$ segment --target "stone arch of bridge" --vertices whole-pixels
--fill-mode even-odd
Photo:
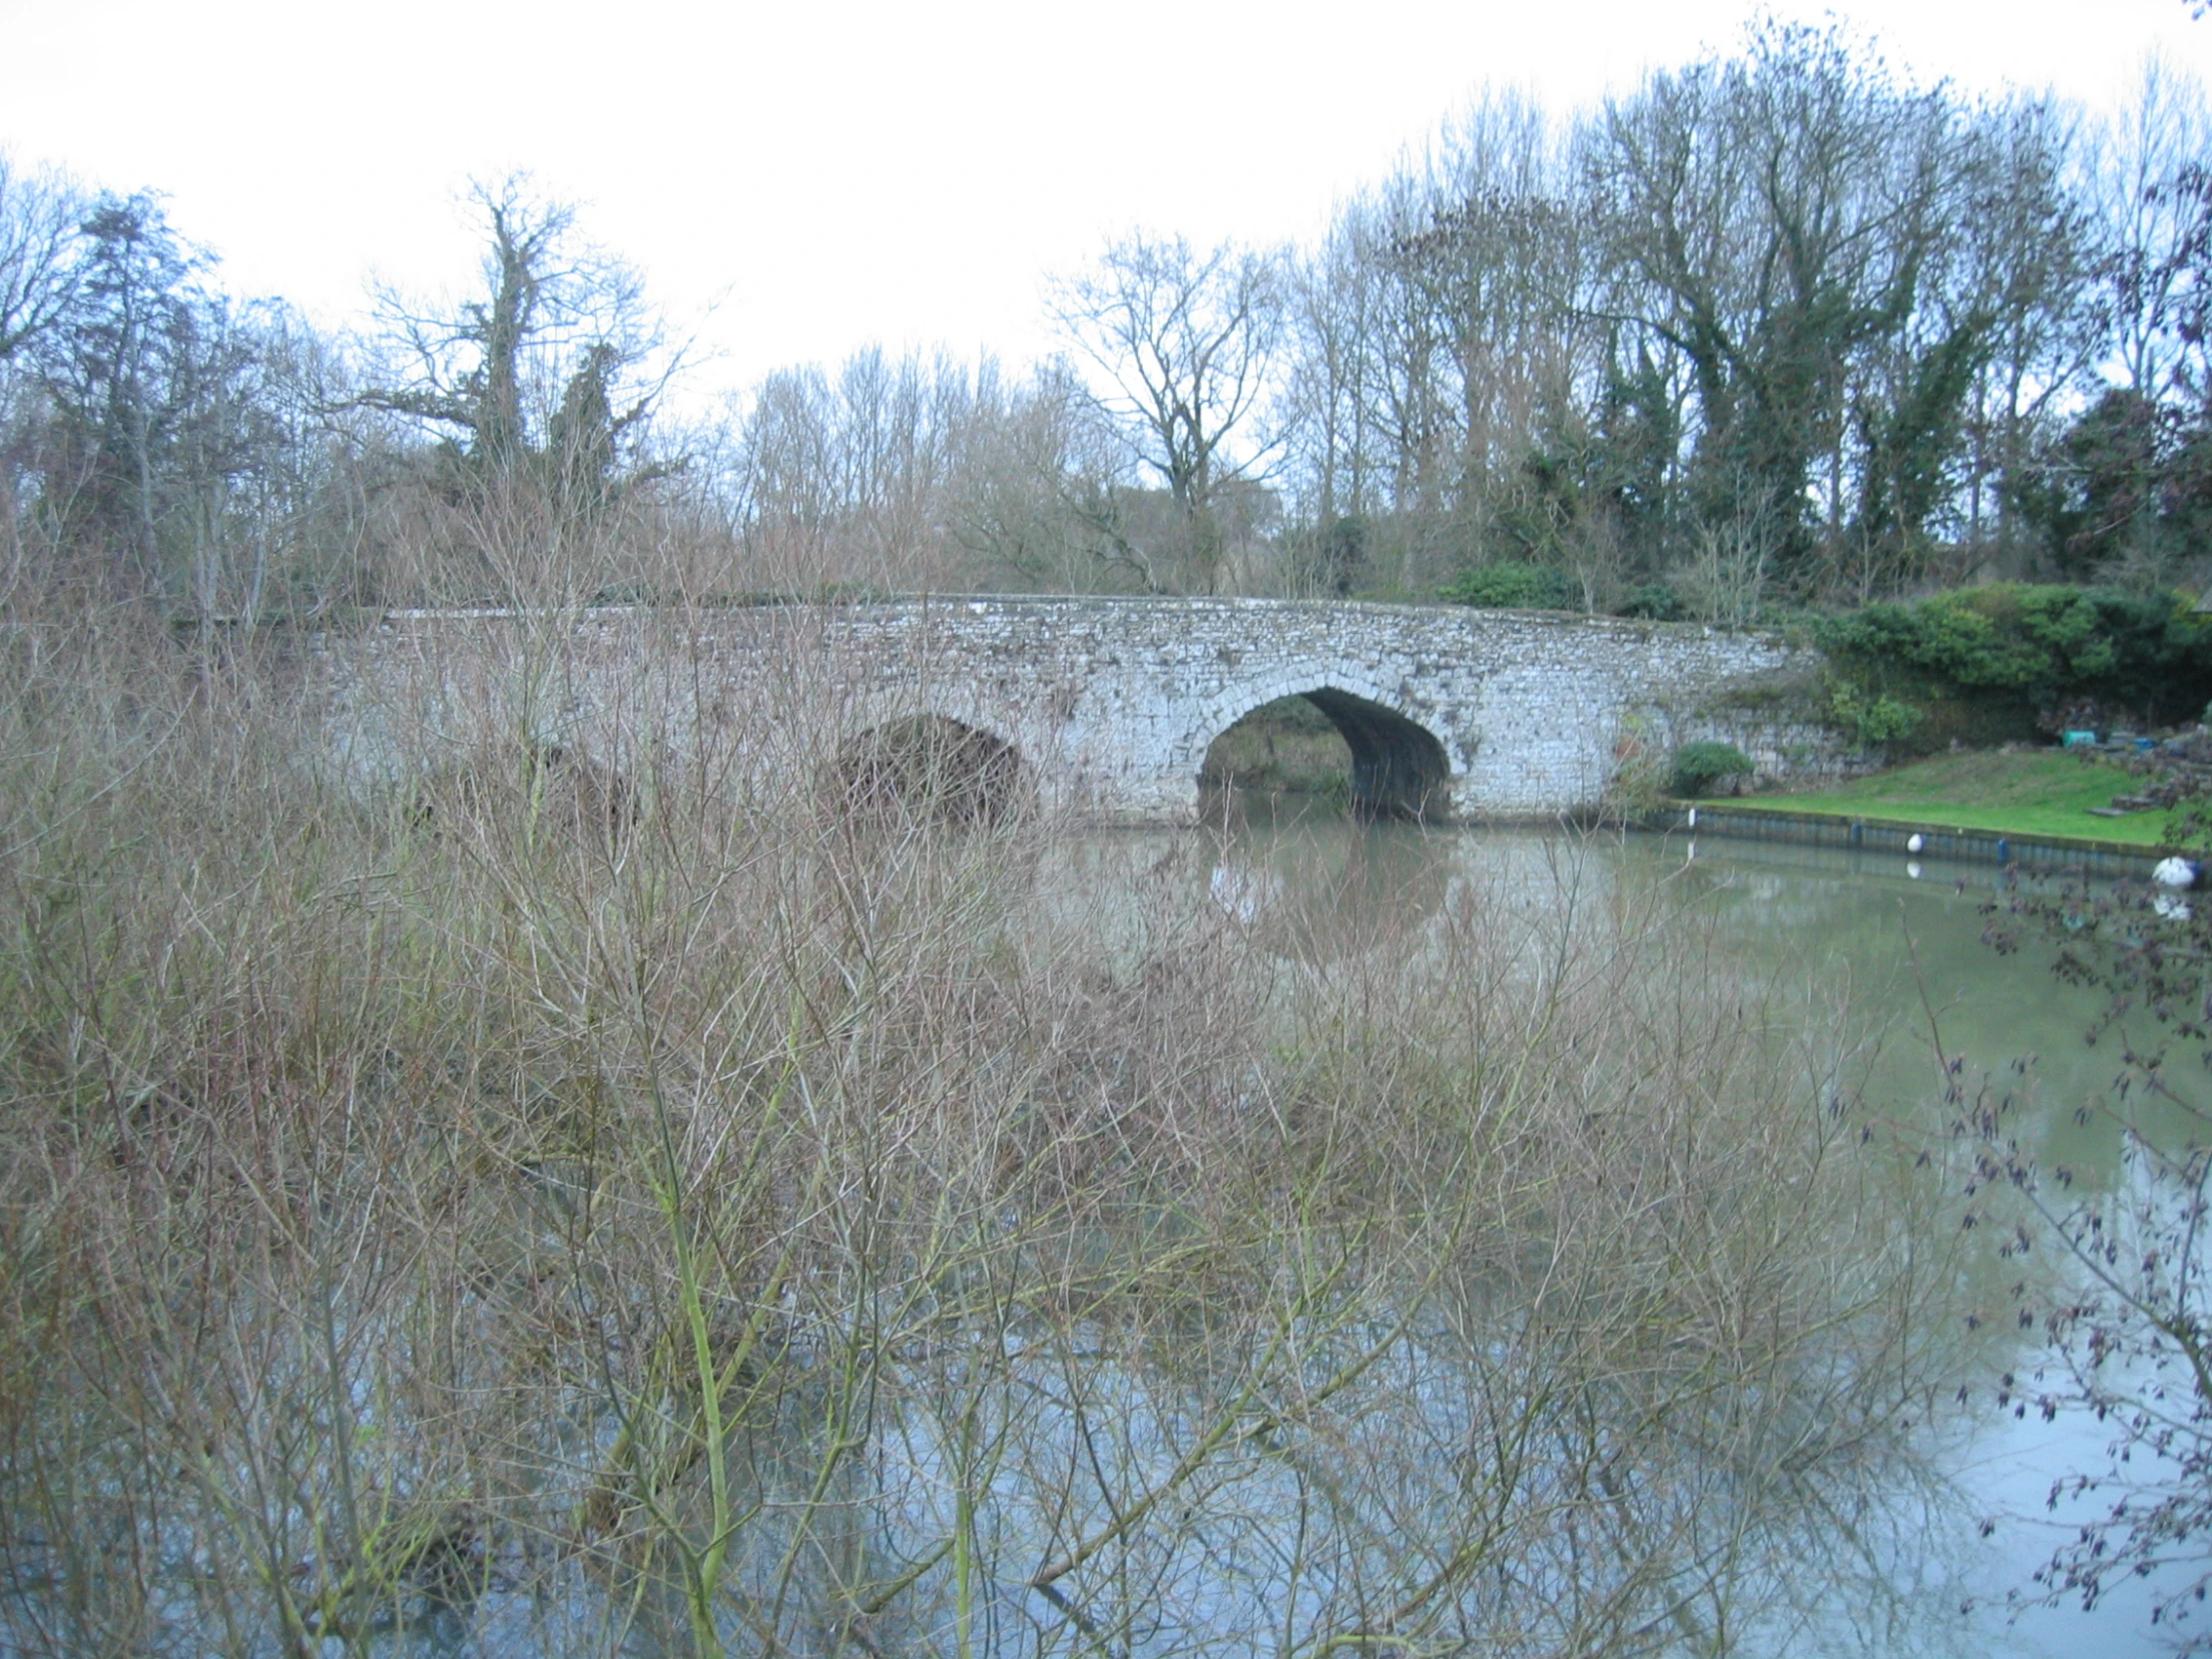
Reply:
[[[1316,706],[1344,738],[1353,756],[1352,793],[1355,810],[1365,816],[1433,820],[1449,815],[1452,765],[1443,741],[1404,709],[1398,694],[1366,676],[1304,663],[1245,681],[1204,705],[1184,751],[1196,771],[1213,740],[1252,711],[1284,697],[1301,696]]]
[[[830,684],[821,687],[819,703],[808,713],[807,728],[820,753],[830,754],[876,729],[925,718],[950,722],[1012,749],[1026,766],[1035,767],[1042,758],[1034,753],[1044,735],[1016,700],[992,697],[977,681],[945,673],[922,682],[902,681],[853,687]]]
[[[835,747],[820,779],[833,809],[849,820],[885,819],[954,825],[995,825],[1020,817],[1036,804],[1036,778],[1015,743],[985,723],[924,708],[906,708],[854,723]]]

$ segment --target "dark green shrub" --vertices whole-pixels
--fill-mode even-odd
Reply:
[[[1483,608],[1581,610],[1581,591],[1561,568],[1514,562],[1497,562],[1470,568],[1441,593],[1446,601]]]
[[[1849,734],[1861,749],[1884,747],[1908,739],[1923,722],[1926,712],[1885,693],[1870,694],[1848,681],[1838,681],[1832,688],[1829,707],[1829,724]]]
[[[1936,710],[1954,703],[1956,719],[1933,724],[1985,726],[2012,736],[2029,736],[2038,720],[2064,706],[2085,701],[2158,725],[2189,717],[2212,693],[2212,628],[2173,591],[2021,584],[1992,584],[1907,604],[1882,604],[1813,624],[1813,638],[1870,705],[1885,694]],[[1944,736],[1923,728],[1923,741]]]
[[[1753,774],[1755,765],[1738,748],[1725,742],[1702,740],[1685,745],[1674,758],[1673,785],[1677,796],[1693,797],[1713,794],[1717,785]]]
[[[1688,607],[1679,593],[1665,581],[1648,581],[1636,587],[1619,607],[1617,615],[1654,621],[1679,621],[1687,615]]]

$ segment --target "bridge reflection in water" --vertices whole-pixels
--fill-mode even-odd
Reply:
[[[1253,942],[1273,954],[1316,963],[1357,956],[1416,931],[1436,916],[1445,900],[1458,848],[1456,837],[1406,821],[1363,824],[1338,801],[1313,795],[1265,794],[1232,789],[1216,792],[1208,818],[1212,832],[1197,844],[1213,859],[1207,875],[1207,896],[1227,919],[1250,932]]]

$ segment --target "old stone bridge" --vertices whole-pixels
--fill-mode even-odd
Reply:
[[[820,768],[885,728],[922,721],[957,732],[1021,776],[1045,805],[1105,823],[1185,823],[1200,810],[1199,771],[1213,739],[1255,707],[1303,693],[1333,722],[1352,748],[1356,800],[1374,811],[1455,820],[1543,820],[1595,808],[1627,756],[1710,735],[1730,737],[1772,771],[1803,762],[1820,733],[1759,716],[1757,689],[1804,677],[1810,660],[1776,639],[1687,626],[1527,612],[1280,600],[948,597],[895,602],[681,611],[632,608],[545,612],[393,612],[372,632],[327,647],[340,748],[357,760],[386,770],[427,742],[453,746],[505,731],[626,769],[653,754],[696,757],[718,748]]]

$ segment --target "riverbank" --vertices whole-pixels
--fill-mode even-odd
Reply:
[[[1672,811],[1643,820],[1639,828],[1665,832],[1736,837],[1845,851],[1894,852],[1904,857],[2077,869],[2095,877],[2147,879],[2165,852],[2159,846],[2090,837],[2032,834],[1929,821],[1744,809],[1750,804],[1684,801]]]
[[[2109,759],[2049,750],[1996,750],[1937,757],[1855,780],[1828,790],[1754,797],[1701,799],[1701,822],[1719,814],[1841,821],[1924,834],[1969,835],[2084,849],[2155,850],[2164,844],[2167,815],[2157,810],[2116,814],[2114,798],[2126,796],[2140,781]]]

